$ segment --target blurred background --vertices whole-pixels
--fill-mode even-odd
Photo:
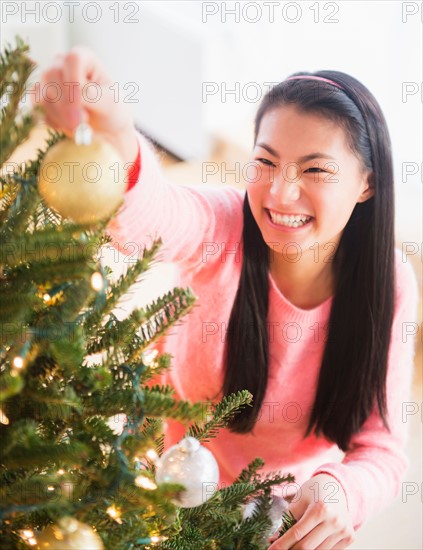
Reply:
[[[423,144],[422,123],[423,78],[422,73],[422,3],[389,1],[288,2],[114,1],[17,2],[3,0],[1,6],[1,46],[13,42],[17,33],[30,45],[30,56],[39,64],[32,81],[51,63],[56,55],[67,51],[74,45],[83,44],[94,50],[112,77],[120,99],[131,104],[137,127],[155,142],[165,171],[174,184],[196,185],[200,184],[244,186],[242,172],[252,147],[254,115],[263,96],[271,85],[285,79],[290,73],[302,70],[336,69],[346,72],[362,81],[376,97],[386,117],[392,140],[396,190],[396,245],[404,250],[404,261],[412,261],[421,289],[423,248],[422,221]],[[402,493],[388,510],[362,528],[351,548],[362,549],[423,549],[422,410],[422,358],[421,329],[417,339],[416,367],[413,398],[420,412],[409,417],[410,429],[409,453],[413,461]],[[160,264],[128,299],[126,309],[148,302],[155,296],[174,286],[175,274],[173,265]],[[39,126],[11,160],[27,160],[45,140],[46,128]],[[113,267],[117,277],[126,265],[115,251],[105,252],[105,261]],[[420,300],[419,315],[422,324],[422,304]]]

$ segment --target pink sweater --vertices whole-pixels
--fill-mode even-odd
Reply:
[[[352,441],[352,450],[345,455],[336,445],[323,438],[303,437],[314,401],[324,344],[325,329],[333,298],[310,310],[304,310],[294,306],[281,294],[270,275],[270,288],[268,321],[271,326],[269,380],[261,415],[252,433],[245,435],[235,434],[224,428],[205,446],[213,452],[220,469],[220,488],[231,483],[253,458],[260,457],[266,462],[262,473],[277,471],[294,474],[297,484],[280,491],[281,496],[294,494],[297,487],[318,473],[327,473],[336,478],[346,493],[349,510],[355,529],[384,508],[397,496],[409,464],[404,449],[408,434],[408,425],[402,417],[402,404],[411,400],[414,351],[414,340],[402,326],[416,321],[418,288],[415,275],[409,263],[402,263],[401,252],[396,249],[396,308],[390,349],[387,394],[391,434],[384,428],[376,409]],[[190,286],[198,298],[196,306],[164,339],[158,350],[173,354],[171,370],[154,381],[173,385],[176,398],[205,403],[216,402],[223,396],[217,393],[223,380],[222,359],[225,333],[238,284],[242,261],[240,250],[243,223],[242,206],[245,191],[225,186],[219,188],[203,185],[192,187],[175,185],[165,180],[150,143],[138,133],[141,150],[142,168],[137,184],[126,193],[125,205],[120,214],[110,223],[109,232],[122,251],[125,243],[135,243],[139,250],[151,244],[153,236],[160,236],[164,242],[159,258],[167,262],[175,262],[179,269],[180,286]],[[184,436],[185,428],[178,422],[168,419],[165,445],[166,449]]]

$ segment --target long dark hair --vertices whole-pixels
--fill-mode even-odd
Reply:
[[[374,190],[374,196],[356,205],[342,235],[333,260],[334,290],[328,328],[328,335],[323,355],[315,400],[305,437],[314,429],[317,436],[321,433],[345,452],[352,435],[359,431],[377,403],[384,426],[389,429],[386,419],[386,390],[387,361],[394,310],[394,193],[391,147],[386,121],[376,99],[359,81],[343,72],[325,70],[313,73],[299,72],[291,76],[308,75],[323,77],[338,83],[343,90],[323,81],[308,79],[286,80],[273,87],[263,99],[255,119],[255,143],[263,116],[270,110],[281,106],[294,104],[300,111],[322,115],[334,121],[344,129],[350,149],[361,160],[363,168],[372,172],[371,186]],[[269,290],[269,249],[253,217],[246,193],[243,208],[244,221],[242,245],[243,255],[241,276],[228,327],[224,358],[226,368],[223,388],[224,396],[246,388],[253,394],[253,406],[243,410],[230,421],[228,428],[235,433],[247,433],[253,430],[266,392],[269,363],[269,343],[267,321]]]

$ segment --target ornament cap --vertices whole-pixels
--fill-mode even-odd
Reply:
[[[181,440],[179,444],[181,451],[185,452],[190,454],[197,451],[200,447],[201,446],[199,441],[196,438],[189,436]]]
[[[65,517],[60,518],[57,523],[61,529],[67,533],[73,533],[77,531],[79,527],[78,521],[75,518],[67,516],[63,516]]]
[[[74,140],[77,145],[91,145],[93,140],[93,131],[90,125],[85,122],[81,122],[77,127],[74,133]]]

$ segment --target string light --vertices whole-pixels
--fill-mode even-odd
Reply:
[[[168,539],[168,537],[164,536],[158,536],[154,535],[150,537],[150,539],[153,544],[155,543],[164,541]]]
[[[4,425],[8,425],[9,423],[9,419],[1,407],[0,408],[0,423]]]
[[[100,291],[102,290],[104,286],[104,282],[103,277],[100,272],[95,272],[91,275],[90,284],[91,282],[91,287],[96,291]]]
[[[35,546],[37,543],[34,533],[32,530],[21,530],[20,533],[21,538],[28,544],[32,546]]]
[[[156,358],[158,354],[158,350],[156,349],[151,349],[153,350],[148,350],[144,351],[141,355],[142,360],[145,365],[149,367],[151,366],[153,367],[158,365],[153,365],[153,363]]]
[[[63,469],[59,469],[57,473],[57,475],[61,476],[65,474],[65,471]]]
[[[43,296],[44,303],[45,302],[47,303],[51,301],[51,296],[47,293],[46,292]]]
[[[113,506],[109,506],[106,511],[109,516],[117,522],[117,523],[122,524],[121,513],[115,506],[116,505],[111,505]]]
[[[153,490],[157,489],[157,485],[150,479],[146,476],[138,475],[135,479],[135,485],[136,485],[147,490]]]
[[[158,455],[156,451],[154,449],[150,449],[146,452],[146,456],[150,461],[154,462],[158,459]]]
[[[16,356],[13,360],[13,366],[18,369],[19,369],[23,368],[24,364],[24,361],[22,357],[18,356]]]

